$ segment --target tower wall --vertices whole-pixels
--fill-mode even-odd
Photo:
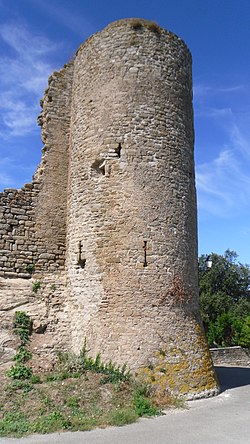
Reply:
[[[73,62],[71,61],[61,70],[52,74],[49,79],[47,88],[41,101],[42,111],[38,118],[38,122],[42,129],[43,153],[41,162],[33,178],[33,183],[39,192],[35,206],[35,229],[37,240],[36,244],[40,254],[36,263],[36,270],[47,270],[53,272],[64,270],[66,238],[66,219],[68,167],[69,161],[68,157],[70,124],[71,95],[73,76]]]
[[[75,58],[72,97],[67,236],[67,266],[72,325],[72,346],[78,351],[85,336],[93,354],[101,352],[102,357],[120,363],[126,362],[130,368],[141,373],[149,380],[194,396],[215,391],[216,387],[211,363],[198,314],[196,198],[194,178],[191,56],[185,44],[176,36],[147,21],[132,19],[117,21],[90,38],[81,46]]]

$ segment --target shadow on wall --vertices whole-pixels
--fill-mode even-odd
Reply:
[[[221,392],[225,391],[225,390],[243,386],[248,385],[250,385],[250,368],[240,367],[228,367],[216,366],[215,368],[219,381],[221,389]]]

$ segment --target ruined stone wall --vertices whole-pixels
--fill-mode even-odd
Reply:
[[[198,317],[196,200],[194,179],[191,56],[185,44],[176,36],[146,21],[134,20],[122,20],[109,26],[86,41],[78,51],[75,61],[72,103],[67,239],[67,262],[72,320],[72,345],[77,351],[85,335],[93,353],[100,352],[105,359],[111,359],[121,364],[125,362],[133,369],[145,372],[148,378],[179,389],[184,393],[211,393],[216,390],[211,361]]]
[[[14,277],[29,278],[32,270],[35,258],[37,254],[37,248],[35,244],[34,217],[34,203],[36,199],[36,192],[32,185],[28,184],[21,190],[7,189],[0,194],[0,277],[12,278]]]
[[[31,277],[31,272],[56,272],[64,269],[66,238],[66,213],[67,191],[68,161],[69,130],[73,66],[71,62],[59,72],[55,72],[50,78],[48,88],[41,102],[43,109],[38,119],[42,128],[43,154],[41,162],[34,176],[32,183],[19,190],[9,189],[0,194],[0,276],[7,277],[16,277],[27,278]]]
[[[217,366],[235,366],[250,367],[250,351],[249,349],[245,349],[239,346],[234,346],[232,347],[214,348],[210,349],[210,352],[212,357],[213,363]]]

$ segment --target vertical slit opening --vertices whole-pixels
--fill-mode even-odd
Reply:
[[[147,265],[147,241],[144,241],[143,250],[144,248],[144,260],[143,267],[147,267],[148,263]]]
[[[116,155],[117,153],[118,158],[122,157],[121,156],[121,151],[122,147],[120,142],[115,150]]]
[[[78,252],[77,261],[78,265],[82,268],[85,268],[86,260],[85,258],[82,258],[82,243],[83,242],[79,241],[78,246]]]

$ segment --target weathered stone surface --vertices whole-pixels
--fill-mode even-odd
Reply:
[[[55,351],[65,347],[69,343],[68,334],[68,325],[69,319],[67,315],[64,311],[64,305],[63,300],[66,299],[65,292],[65,282],[62,277],[58,278],[55,276],[51,277],[44,277],[38,292],[33,292],[33,284],[37,281],[18,278],[8,279],[4,278],[0,278],[0,323],[1,327],[0,332],[0,352],[2,352],[2,356],[8,355],[12,355],[18,344],[18,340],[13,334],[13,319],[16,311],[24,311],[31,317],[34,326],[32,330],[42,336],[46,331],[46,336],[39,342],[44,346],[45,341],[50,343],[50,351]],[[7,358],[0,358],[1,361]]]
[[[11,334],[11,320],[16,309],[25,310],[33,318],[37,346],[33,345],[37,352],[50,353],[60,347],[79,351],[85,338],[93,354],[101,352],[103,358],[122,364],[126,362],[131,368],[162,387],[194,397],[212,394],[218,389],[198,313],[196,200],[194,177],[191,56],[185,44],[176,36],[147,21],[136,19],[127,19],[113,23],[87,40],[79,49],[74,60],[49,78],[49,84],[41,103],[43,109],[39,117],[44,145],[42,159],[32,182],[20,190],[6,189],[0,196],[0,273],[1,317],[4,337]],[[49,347],[42,347],[43,337]],[[34,282],[41,286],[34,291]]]

